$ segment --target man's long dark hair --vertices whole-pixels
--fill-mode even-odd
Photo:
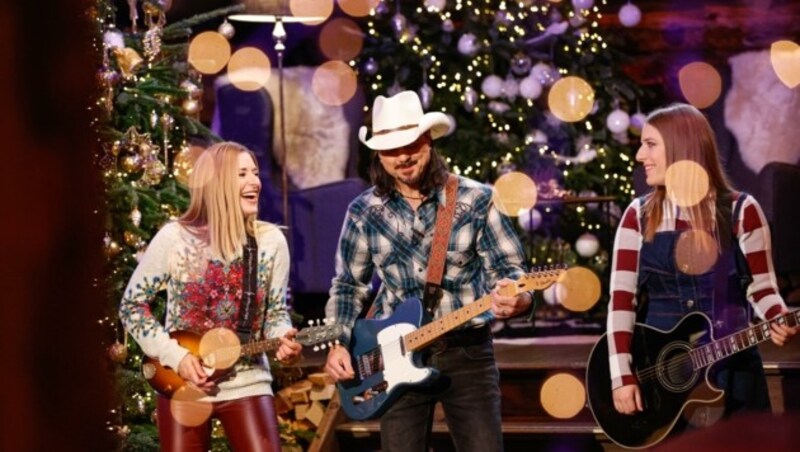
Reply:
[[[430,195],[434,189],[445,186],[447,180],[449,170],[446,162],[443,157],[439,155],[431,144],[430,151],[430,159],[422,174],[420,188],[420,193]],[[385,171],[378,154],[379,150],[374,152],[369,169],[370,178],[375,187],[374,193],[378,196],[382,197],[388,195],[394,191],[396,186],[395,179]]]

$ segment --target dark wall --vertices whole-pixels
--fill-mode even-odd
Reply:
[[[0,347],[2,386],[0,393],[0,451],[47,450],[111,450],[105,432],[107,384],[98,321],[104,313],[106,303],[103,292],[93,286],[93,279],[101,275],[102,216],[94,212],[103,206],[92,161],[95,142],[89,128],[90,119],[87,109],[95,81],[87,35],[91,30],[84,13],[91,2],[72,0],[55,2],[0,2],[0,135],[3,139],[0,185],[0,287],[3,313],[0,317]]]

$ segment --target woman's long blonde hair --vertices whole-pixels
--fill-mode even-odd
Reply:
[[[238,176],[238,158],[241,153],[249,153],[257,167],[257,160],[252,152],[243,146],[232,142],[222,142],[213,145],[201,153],[194,165],[189,181],[191,197],[187,211],[179,218],[179,222],[208,243],[214,256],[226,262],[230,262],[240,254],[248,233],[254,236],[254,224],[256,215],[251,215],[245,218],[241,209],[241,197]]]
[[[664,142],[667,167],[678,161],[688,160],[701,166],[708,176],[709,184],[708,196],[695,205],[684,209],[692,228],[715,234],[719,238],[730,233],[731,192],[732,188],[720,164],[713,130],[704,115],[695,107],[687,104],[677,103],[657,110],[648,115],[646,123],[658,130]],[[667,194],[664,186],[657,186],[642,206],[647,219],[643,229],[645,241],[651,241],[664,216],[663,207]]]

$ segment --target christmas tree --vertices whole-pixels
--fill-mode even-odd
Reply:
[[[234,7],[209,12],[172,24],[167,24],[165,7],[169,7],[170,1],[129,2],[131,9],[127,11],[131,27],[123,32],[115,25],[121,21],[113,1],[98,0],[88,11],[96,26],[95,48],[97,55],[99,91],[94,111],[96,128],[102,144],[103,154],[97,156],[97,163],[103,175],[105,194],[105,250],[107,261],[108,316],[99,321],[114,333],[108,347],[109,358],[116,363],[112,371],[116,386],[116,406],[109,420],[109,430],[117,434],[121,450],[159,450],[154,419],[155,395],[140,374],[141,351],[135,343],[129,343],[115,314],[127,282],[137,265],[137,255],[143,252],[148,242],[164,223],[177,217],[187,207],[189,196],[185,183],[193,155],[201,148],[218,139],[199,119],[202,92],[200,76],[186,60],[192,27],[239,9]],[[156,316],[163,312],[165,300],[160,297],[153,307]],[[214,443],[216,448],[225,448],[223,443],[222,439]]]
[[[598,23],[605,0],[423,0],[382,0],[375,3],[374,14],[365,21],[366,36],[363,50],[355,62],[370,104],[377,95],[390,95],[407,88],[418,92],[425,108],[450,114],[457,124],[456,130],[436,147],[447,159],[454,172],[490,183],[509,171],[521,171],[532,177],[537,187],[539,203],[535,209],[520,214],[520,228],[540,230],[526,235],[532,265],[559,263],[587,265],[601,275],[608,267],[608,251],[600,247],[594,232],[606,238],[613,234],[613,214],[631,200],[633,157],[631,141],[644,117],[638,111],[640,99],[649,96],[621,71],[625,56],[604,39]],[[558,200],[599,196],[615,197],[605,213],[593,203],[566,204]],[[583,240],[576,253],[572,246],[580,236]]]

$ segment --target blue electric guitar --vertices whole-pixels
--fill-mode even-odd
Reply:
[[[379,416],[408,388],[432,383],[439,374],[435,369],[421,366],[419,351],[441,336],[491,308],[491,295],[486,295],[478,300],[421,327],[424,312],[419,299],[408,299],[399,305],[391,317],[380,320],[358,320],[354,326],[350,347],[355,378],[337,383],[342,409],[351,419],[362,420]],[[527,274],[499,291],[502,295],[511,296],[521,292],[548,288],[565,270],[558,268]]]

